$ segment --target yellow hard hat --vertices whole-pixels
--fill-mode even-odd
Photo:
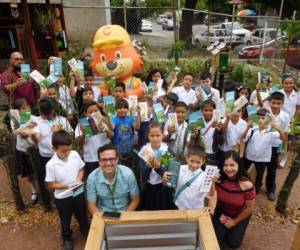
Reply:
[[[126,30],[122,27],[118,25],[108,25],[101,27],[96,33],[94,38],[93,47],[100,50],[106,49],[110,49],[122,46],[128,44],[132,43],[131,42],[130,38]]]

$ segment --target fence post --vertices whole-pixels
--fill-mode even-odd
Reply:
[[[123,3],[124,18],[124,27],[127,31],[127,14],[126,11],[127,13],[126,8],[126,1],[124,0]]]

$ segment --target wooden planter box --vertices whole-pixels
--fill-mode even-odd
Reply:
[[[84,250],[105,250],[120,249],[127,250],[156,249],[165,250],[169,249],[173,250],[186,249],[220,250],[215,234],[208,210],[205,208],[200,210],[180,210],[158,211],[148,211],[122,212],[121,219],[108,219],[104,218],[99,214],[94,215],[92,221],[86,245]]]

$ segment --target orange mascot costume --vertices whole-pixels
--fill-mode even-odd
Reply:
[[[126,89],[126,97],[132,95],[136,95],[140,98],[142,98],[144,94],[140,79],[131,75],[136,72],[141,68],[142,62],[140,57],[133,46],[132,46],[130,38],[127,32],[123,27],[116,25],[107,25],[102,27],[96,32],[93,43],[94,51],[93,69],[96,75],[106,78],[114,75],[116,79],[125,83]],[[109,95],[109,88],[105,83],[100,86],[103,95]]]

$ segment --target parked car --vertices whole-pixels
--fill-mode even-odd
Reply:
[[[162,14],[158,16],[157,20],[157,24],[161,24],[168,19],[170,19],[171,18],[172,20],[172,15],[170,14]]]
[[[232,22],[225,22],[221,24],[221,29],[226,29],[230,31],[232,30],[232,33],[235,35],[237,35],[243,38],[247,35],[250,35],[251,33],[250,31],[242,27],[240,23],[238,22],[233,22],[233,25]]]
[[[214,43],[218,41],[227,42],[225,43],[230,43],[230,39],[231,39],[232,45],[235,46],[239,44],[243,43],[243,42],[242,38],[236,35],[232,35],[232,38],[230,31],[225,29],[212,29],[210,30],[208,32],[208,30],[203,33],[199,33],[193,36],[193,44],[203,44],[207,43],[208,37],[209,35],[209,41],[210,43]]]
[[[260,28],[251,32],[250,35],[246,35],[244,40],[247,45],[263,44],[264,32],[264,28]],[[276,29],[277,28],[267,28],[266,30],[266,34],[265,41],[267,42],[273,40],[278,37],[281,36],[281,31]]]
[[[172,18],[169,18],[162,23],[162,29],[165,30],[173,30],[174,28],[174,23]]]
[[[263,45],[261,44],[259,45],[255,45],[249,46],[242,48],[239,52],[239,58],[244,59],[258,59],[260,56],[262,49]],[[274,54],[275,50],[280,48],[281,46],[282,41],[283,37],[279,37],[279,38],[274,39],[266,43],[265,43],[263,55],[265,57],[270,57]]]
[[[152,25],[151,21],[144,19],[142,19],[141,30],[143,32],[152,32]]]

